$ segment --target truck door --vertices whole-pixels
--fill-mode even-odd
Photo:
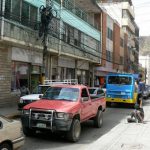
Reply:
[[[81,94],[81,106],[82,104],[81,108],[82,106],[81,113],[81,120],[84,120],[88,118],[92,115],[92,110],[91,112],[92,104],[91,99],[90,99],[86,88],[83,88]]]

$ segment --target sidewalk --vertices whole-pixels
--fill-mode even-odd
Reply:
[[[14,118],[20,115],[21,112],[19,111],[18,110],[17,104],[13,104],[11,105],[5,106],[7,105],[3,106],[0,106],[0,115],[6,116],[6,117],[10,118]]]
[[[97,140],[86,147],[85,150],[150,150],[150,101],[148,105],[147,103],[143,108],[144,108],[145,115],[144,124],[140,123],[127,123],[126,118],[121,121],[116,127],[112,128],[112,130]]]

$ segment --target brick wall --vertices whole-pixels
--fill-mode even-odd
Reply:
[[[113,65],[113,69],[119,69],[120,57],[120,28],[118,24],[114,23],[113,38],[113,44],[114,42],[113,47],[113,63],[114,61]]]
[[[107,13],[106,15],[103,11],[102,16],[102,66],[104,66],[105,68],[106,62],[106,43],[107,29]]]
[[[9,104],[7,103],[12,103],[16,102],[17,98],[16,95],[12,95],[11,92],[11,50],[10,50],[6,48],[0,48],[0,105]]]
[[[124,37],[124,70],[125,72],[129,72],[129,68],[128,65],[129,67],[128,62],[129,57],[127,44],[128,42],[128,36],[125,32]]]

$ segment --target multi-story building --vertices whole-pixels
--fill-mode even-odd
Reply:
[[[101,35],[101,45],[102,53],[101,60],[101,64],[98,64],[95,68],[95,85],[97,86],[100,84],[104,84],[105,80],[105,76],[110,72],[124,72],[125,70],[124,62],[125,58],[126,55],[127,57],[127,35],[120,26],[118,22],[107,13],[105,9],[103,9],[103,7],[101,12],[97,11],[97,8],[92,8],[91,0],[78,0],[78,2],[83,8],[87,8],[86,9],[89,14],[95,13],[97,18],[99,20]],[[93,4],[93,2],[97,3],[97,1],[92,1]],[[99,7],[98,3],[97,6]]]
[[[103,84],[105,77],[108,73],[115,72],[124,72],[125,70],[124,62],[127,50],[127,35],[122,29],[116,20],[115,20],[106,13],[105,10],[102,13],[102,26],[101,30],[102,34],[102,61],[101,65],[96,67],[95,70],[100,74],[97,74],[97,81],[100,81],[100,84]]]
[[[113,1],[106,0],[102,0],[100,1],[99,2],[99,6],[103,9],[107,10],[107,13],[119,23],[121,27],[126,33],[128,36],[128,46],[127,44],[128,51],[129,57],[125,59],[124,64],[131,64],[130,67],[125,66],[125,71],[128,72],[135,72],[135,73],[139,70],[135,69],[138,68],[138,61],[139,49],[138,45],[137,40],[139,37],[139,29],[135,22],[135,18],[134,9],[132,2],[132,0],[123,0],[125,1],[119,0],[111,0]]]
[[[41,5],[45,5],[45,0],[38,0],[34,1],[30,0],[1,0],[0,3],[0,61],[0,104],[12,103],[16,101],[19,88],[25,84],[32,90],[38,83],[39,79],[43,72],[47,79],[60,79],[77,78],[80,83],[87,84],[91,84],[94,80],[94,65],[101,62],[101,34],[99,28],[100,23],[94,12],[91,14],[87,13],[72,1],[64,0],[65,1],[56,0],[52,2],[54,3],[53,7],[57,12],[57,18],[55,18],[51,21],[50,26],[48,37],[48,44],[46,56],[45,72],[42,71],[43,65],[43,47],[42,42],[43,38],[39,38],[38,34],[39,34],[38,30],[35,30],[35,26],[37,26],[40,17],[39,8]],[[93,8],[97,10],[97,12],[101,10],[96,5],[91,3]]]

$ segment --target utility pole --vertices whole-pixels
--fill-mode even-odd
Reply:
[[[41,16],[41,20],[39,28],[39,37],[42,37],[43,53],[43,62],[42,73],[42,77],[45,78],[46,70],[46,58],[47,54],[48,40],[48,34],[50,29],[49,26],[51,22],[51,20],[55,17],[53,13],[53,0],[46,0],[46,6],[42,5],[39,10],[40,10]]]

